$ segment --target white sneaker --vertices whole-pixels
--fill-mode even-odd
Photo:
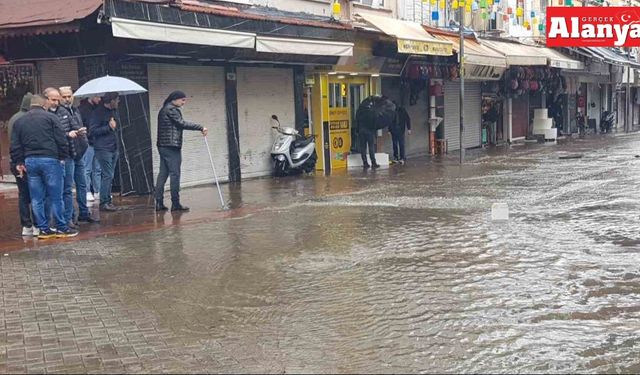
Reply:
[[[88,192],[86,196],[87,201],[90,202],[94,202],[95,200],[94,195],[92,193]]]
[[[32,227],[23,227],[22,230],[22,236],[33,236],[34,234],[34,228]]]
[[[32,229],[33,231],[33,236],[35,237],[39,236],[40,232],[39,228],[38,228],[34,226]]]

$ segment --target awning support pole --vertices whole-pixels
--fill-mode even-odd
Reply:
[[[460,18],[459,23],[459,35],[460,33],[459,41],[459,54],[458,52],[460,70],[459,74],[460,78],[460,93],[459,97],[460,103],[459,107],[460,109],[460,130],[459,134],[460,142],[460,164],[463,164],[465,155],[465,151],[463,142],[464,124],[464,76],[465,72],[464,59],[464,12],[465,7],[459,7],[459,14]]]

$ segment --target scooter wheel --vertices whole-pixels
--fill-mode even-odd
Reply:
[[[286,162],[278,161],[276,161],[274,167],[274,175],[277,177],[283,177],[287,175],[287,167]]]

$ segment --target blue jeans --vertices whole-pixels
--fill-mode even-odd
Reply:
[[[86,178],[85,167],[83,159],[79,159],[81,160],[75,161],[74,180],[76,188],[76,200],[78,204],[79,212],[79,217],[86,218],[90,216],[90,214],[87,205],[87,199],[86,195],[87,191]],[[73,215],[75,218],[75,211]]]
[[[35,218],[36,225],[41,231],[45,231],[49,229],[48,220],[45,211],[45,196],[49,199],[58,230],[65,231],[69,229],[67,222],[64,215],[64,205],[62,199],[62,193],[64,181],[64,168],[59,160],[52,158],[36,158],[28,157],[25,162],[28,173],[29,189],[31,196],[32,207]]]
[[[113,151],[95,150],[95,157],[99,162],[101,169],[100,206],[112,203],[111,196],[112,184],[114,176],[115,168],[119,156],[117,151]]]
[[[101,180],[101,167],[96,157],[95,159],[95,151],[93,147],[89,146],[82,158],[82,162],[84,163],[86,176],[86,191],[90,192],[92,188],[94,193],[99,194],[100,190]]]
[[[73,195],[73,188],[75,167],[75,163],[73,159],[66,159],[64,165],[64,179],[63,192],[64,214],[65,221],[69,223],[73,221],[74,208]]]

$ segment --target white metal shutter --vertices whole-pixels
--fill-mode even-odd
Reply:
[[[459,150],[460,146],[459,136],[460,136],[459,128],[460,120],[459,92],[460,88],[459,82],[455,82],[447,81],[444,86],[445,95],[444,106],[444,132],[449,151]]]
[[[473,148],[481,146],[481,122],[481,82],[472,81],[470,82],[465,82],[464,95],[464,126],[463,143],[465,148]]]
[[[227,140],[224,68],[220,67],[159,64],[149,64],[148,68],[149,86],[149,96],[151,120],[151,134],[154,147],[153,157],[154,179],[159,172],[159,155],[155,146],[157,141],[157,115],[166,97],[174,90],[184,91],[189,99],[182,111],[185,120],[197,123],[209,129],[209,144],[219,178],[223,181],[228,181],[228,151]],[[182,164],[181,187],[203,184],[213,183],[213,174],[202,135],[198,132],[185,130],[184,135],[184,141],[182,151]]]
[[[270,122],[272,115],[277,115],[282,127],[295,127],[295,118],[293,73],[292,69],[246,67],[237,69],[238,98],[240,150],[241,150],[240,161],[243,178],[269,175],[271,171],[270,151],[275,135]]]
[[[78,64],[77,59],[64,59],[60,60],[52,60],[40,61],[37,65],[40,76],[39,82],[40,86],[38,91],[42,91],[49,87],[57,88],[65,86],[71,86],[75,91],[79,87],[78,68]]]

